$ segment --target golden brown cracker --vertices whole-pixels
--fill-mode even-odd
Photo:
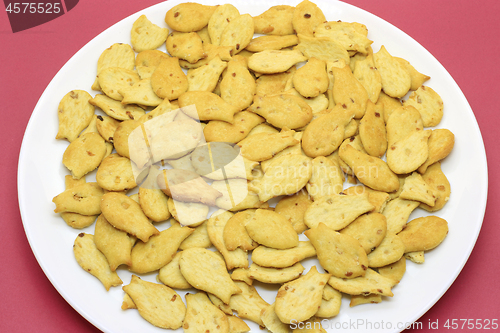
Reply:
[[[66,139],[70,142],[74,141],[78,136],[90,123],[94,115],[95,107],[89,103],[92,97],[89,93],[83,90],[72,90],[63,97],[59,103],[58,108],[58,117],[59,125],[56,139]]]
[[[270,95],[262,96],[256,95],[253,99],[253,103],[247,110],[258,114],[266,119],[268,123],[278,128],[298,129],[308,124],[312,118],[312,109],[308,104],[298,97],[286,94],[281,94],[277,95]]]
[[[181,326],[186,314],[186,308],[180,296],[172,289],[164,285],[144,281],[136,275],[132,275],[130,284],[122,288],[130,297],[136,305],[140,315],[146,320],[155,326],[162,328],[178,329]]]
[[[451,189],[450,184],[446,176],[442,171],[440,162],[436,162],[427,168],[426,172],[422,176],[425,182],[431,186],[435,190],[436,196],[436,200],[433,207],[431,207],[423,203],[420,204],[420,207],[430,212],[433,212],[441,209],[448,201],[450,197]]]
[[[358,240],[360,244],[368,255],[372,251],[378,246],[379,246],[385,237],[387,232],[387,224],[385,216],[376,212],[361,215],[346,227],[339,231],[342,234],[350,235],[352,237]]]
[[[156,95],[162,98],[170,100],[175,100],[188,89],[188,81],[186,76],[180,67],[179,63],[179,59],[175,57],[163,58],[157,66],[151,76],[151,86]]]
[[[282,322],[289,324],[293,322],[302,321],[309,319],[316,313],[321,303],[323,290],[331,274],[323,274],[318,272],[314,265],[307,274],[293,281],[286,283],[280,288],[276,297],[276,305],[275,310],[277,315]]]
[[[254,249],[251,257],[253,262],[259,266],[281,268],[290,267],[304,259],[316,256],[316,250],[310,241],[299,241],[298,246],[294,248],[283,250],[274,249],[263,246],[260,246]]]
[[[421,114],[424,127],[430,127],[437,126],[440,122],[443,116],[443,101],[441,97],[431,88],[426,86],[420,86],[417,90],[411,93],[407,100],[403,101],[404,105],[410,105],[415,107]]]
[[[394,58],[386,49],[384,45],[382,45],[379,51],[373,55],[375,64],[380,74],[382,81],[382,88],[386,94],[392,97],[399,98],[404,97],[411,87],[411,77],[406,67]]]
[[[110,192],[102,195],[101,206],[102,212],[107,221],[116,228],[124,231],[135,236],[145,242],[147,242],[151,236],[159,234],[159,231],[152,225],[144,214],[139,204],[124,194],[117,192]]]
[[[209,6],[196,3],[182,3],[175,6],[168,10],[165,17],[165,21],[169,27],[170,27],[174,30],[182,32],[189,32],[201,30],[203,28],[208,24],[209,20],[216,8],[216,6]]]
[[[407,223],[404,229],[400,232],[398,234],[405,246],[405,253],[409,252],[424,251],[430,250],[438,246],[445,238],[448,233],[448,224],[446,220],[436,216],[426,216],[424,217],[417,218]]]
[[[326,21],[326,19],[321,9],[315,4],[307,0],[304,0],[295,7],[295,11],[293,13],[292,23],[293,27],[295,33],[304,35],[313,36],[314,31],[317,26]]]
[[[73,178],[79,179],[95,169],[100,165],[106,151],[105,141],[103,139],[98,133],[88,133],[79,137],[72,142],[70,144],[66,149],[63,155],[62,161],[64,165],[72,174]]]
[[[198,292],[195,294],[186,294],[186,307],[187,305],[186,316],[182,326],[185,333],[194,333],[204,331],[212,332],[229,333],[229,324],[225,313],[213,305],[205,293]]]
[[[275,212],[264,209],[257,209],[250,221],[246,223],[245,227],[251,239],[264,246],[279,249],[286,249],[296,247],[299,241],[297,234],[290,223],[282,216]]]
[[[194,63],[207,56],[205,54],[201,37],[195,32],[184,33],[182,32],[171,32],[166,40],[166,48],[168,52],[172,57],[176,57],[183,60],[187,61],[190,63]]]
[[[196,288],[213,294],[220,298],[225,304],[229,304],[230,299],[232,294],[240,293],[241,289],[231,280],[226,268],[224,261],[213,252],[206,249],[198,248],[192,248],[182,251],[179,264],[181,272],[190,285]]]
[[[254,27],[255,33],[259,34],[280,35],[289,35],[294,33],[292,21],[295,8],[291,6],[287,5],[279,5],[271,7],[260,15],[253,17],[254,23]]]
[[[428,146],[429,148],[427,160],[418,168],[418,173],[424,174],[429,166],[435,163],[440,161],[450,154],[454,146],[454,134],[450,130],[446,129],[436,129],[432,131],[430,137],[429,135]]]
[[[131,30],[131,43],[135,51],[139,53],[145,50],[152,50],[156,49],[162,45],[165,41],[169,32],[168,28],[162,28],[151,22],[145,15],[141,15],[134,23]]]
[[[349,144],[344,148],[340,150],[339,155],[342,160],[347,163],[354,173],[359,181],[365,185],[379,191],[389,192],[396,191],[399,187],[399,181],[397,176],[389,167],[386,162],[381,159],[358,151]]]
[[[73,247],[74,256],[79,265],[86,271],[99,279],[108,292],[111,287],[121,285],[122,281],[116,273],[110,269],[107,259],[97,248],[94,242],[94,236],[90,234],[80,233],[75,239]]]
[[[351,236],[344,233],[337,232],[323,223],[319,223],[317,226],[305,231],[305,235],[308,237],[315,248],[319,262],[324,269],[333,276],[350,279],[365,275],[366,270],[368,267],[368,260],[366,252],[358,240]]]
[[[377,157],[380,157],[384,155],[387,149],[387,138],[384,119],[383,116],[377,106],[370,101],[368,101],[365,114],[361,120],[359,126],[359,135],[364,148],[369,155]]]

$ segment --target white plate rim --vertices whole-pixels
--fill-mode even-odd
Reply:
[[[50,91],[55,81],[59,79],[74,60],[81,53],[92,46],[98,38],[103,38],[102,36],[114,27],[119,25],[144,11],[147,11],[157,7],[166,6],[168,8],[179,1],[170,1],[167,3],[160,3],[133,14],[107,29],[89,42],[72,57],[59,71],[51,81],[40,98],[27,125],[20,152],[18,170],[18,198],[21,216],[28,241],[39,264],[48,278],[64,299],[77,311],[90,322],[103,331],[107,331],[109,327],[93,320],[92,315],[73,300],[70,294],[59,286],[53,271],[49,270],[45,264],[45,259],[39,255],[37,250],[38,242],[35,235],[32,234],[28,223],[29,213],[29,204],[24,201],[26,191],[29,186],[25,181],[26,171],[27,147],[28,143],[27,136],[31,133],[35,117],[41,113],[40,108],[47,91]],[[472,122],[470,122],[475,133],[471,133],[479,144],[475,147],[480,150],[476,153],[482,158],[476,162],[476,167],[478,168],[479,180],[481,184],[481,194],[478,201],[479,203],[475,210],[476,216],[480,221],[471,232],[471,241],[463,252],[462,260],[449,277],[449,283],[423,306],[420,312],[414,313],[410,320],[413,322],[419,318],[438,301],[441,297],[448,289],[459,274],[467,261],[473,249],[481,228],[487,203],[488,183],[487,160],[481,133],[473,112],[464,95],[454,80],[449,76],[454,85],[454,88],[460,92],[459,97],[470,112]],[[351,7],[368,14],[396,29],[398,33],[402,33],[409,39],[420,46],[425,53],[435,61],[439,63],[425,48],[408,35],[384,20],[357,7],[340,2],[331,5]],[[271,4],[271,1],[256,1],[259,3],[265,3],[268,8]],[[445,68],[441,65],[442,69],[449,75]],[[319,4],[322,0],[315,2]],[[237,3],[240,1],[235,1],[232,3]]]

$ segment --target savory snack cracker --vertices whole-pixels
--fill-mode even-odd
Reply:
[[[255,288],[243,282],[236,281],[235,284],[241,291],[241,293],[238,293],[232,296],[229,303],[230,308],[234,311],[237,312],[239,317],[250,320],[262,326],[263,323],[260,317],[261,313],[270,305],[265,301],[264,301]]]
[[[156,25],[149,21],[145,15],[141,15],[134,23],[131,30],[131,43],[134,50],[139,53],[145,50],[153,50],[158,48],[162,44],[166,41],[169,30],[166,28],[162,28]]]
[[[250,187],[256,191],[261,201],[265,202],[274,197],[277,197],[283,195],[290,195],[295,193],[302,189],[308,182],[312,174],[312,164],[310,158],[304,155],[292,154],[279,157],[268,166],[264,175],[260,181]]]
[[[350,61],[349,55],[347,51],[341,44],[334,40],[328,37],[314,37],[307,35],[302,34],[298,34],[299,42],[296,49],[301,51],[304,56],[308,59],[313,57],[326,62],[333,61],[333,62],[343,60],[348,65]]]
[[[433,207],[427,205],[423,203],[420,204],[420,207],[430,212],[433,212],[441,209],[448,201],[450,197],[451,189],[450,184],[446,176],[442,171],[440,162],[436,162],[427,168],[426,172],[422,176],[423,180],[428,184],[435,190],[436,200]]]
[[[250,42],[253,37],[254,31],[253,17],[248,14],[244,14],[234,18],[223,30],[220,39],[220,45],[225,46],[230,46],[231,50],[230,52],[233,56],[245,49]]]
[[[237,112],[234,116],[234,125],[224,121],[215,120],[209,121],[203,132],[207,142],[211,142],[215,141],[220,142],[237,143],[243,140],[250,132],[254,128],[266,120],[253,112],[246,111]]]
[[[61,213],[66,212],[77,213],[83,215],[97,215],[101,213],[100,203],[104,192],[102,188],[95,183],[84,183],[77,186],[69,188],[53,198],[53,201],[56,206],[55,213]]]
[[[283,323],[289,324],[294,322],[308,320],[316,313],[321,303],[323,290],[331,274],[322,274],[317,271],[316,266],[313,266],[307,274],[293,281],[286,283],[280,288],[276,297],[275,308],[276,314]]]
[[[372,252],[368,254],[368,261],[369,267],[382,267],[393,263],[401,259],[405,251],[405,246],[403,242],[399,236],[391,232],[388,232],[380,244]]]
[[[106,150],[105,140],[97,133],[86,133],[73,141],[66,149],[63,155],[62,161],[64,165],[72,174],[73,178],[79,179],[95,169],[99,166],[105,154]]]
[[[181,273],[179,265],[180,256],[182,255],[182,251],[176,253],[170,262],[158,270],[158,280],[171,288],[178,289],[188,289],[193,288],[186,280]]]
[[[327,283],[338,291],[351,295],[363,295],[374,294],[391,297],[394,295],[391,289],[397,282],[390,278],[385,277],[368,267],[365,274],[366,275],[351,279],[340,278],[331,276]]]
[[[398,283],[400,282],[403,277],[403,276],[406,271],[406,258],[403,256],[401,259],[393,263],[386,266],[380,267],[378,269],[379,274],[385,277],[391,278],[392,279]]]
[[[131,70],[123,68],[115,67],[109,67],[100,71],[97,76],[99,81],[100,90],[104,93],[109,97],[115,100],[121,101],[123,97],[119,92],[119,91],[131,86],[135,83],[141,80],[136,71]]]
[[[399,181],[397,176],[389,167],[386,162],[379,158],[370,156],[355,149],[349,144],[347,144],[344,149],[339,150],[339,156],[352,170],[359,181],[365,185],[379,191],[390,192],[396,191],[399,187]]]
[[[174,225],[169,228],[162,231],[157,235],[152,236],[147,242],[138,242],[133,248],[131,254],[131,264],[129,268],[133,273],[144,274],[158,270],[168,264],[175,255],[181,243],[190,235],[194,232],[194,229],[178,225]]]
[[[134,69],[135,58],[135,54],[131,46],[127,44],[123,43],[115,43],[103,51],[99,57],[97,64],[97,75],[104,69],[111,67],[115,67],[122,68],[130,70]],[[99,79],[96,77],[95,81],[91,88],[94,90],[101,90],[99,83]]]
[[[320,94],[324,93],[328,88],[328,77],[326,71],[326,63],[313,57],[309,58],[306,64],[297,70],[293,77],[293,83],[296,90],[303,96],[307,98],[311,98],[316,97]]]
[[[342,234],[329,227],[323,223],[319,223],[318,225],[305,231],[305,234],[311,241],[316,250],[318,260],[324,269],[333,276],[350,279],[365,275],[366,270],[368,267],[368,260],[367,255],[364,249],[361,245],[358,240],[346,234]]]
[[[252,102],[256,89],[256,85],[255,80],[248,70],[247,61],[246,59],[240,56],[234,56],[227,64],[227,69],[220,82],[221,98],[230,104],[235,106],[239,110],[245,110]]]
[[[369,98],[373,103],[377,103],[382,87],[382,82],[380,74],[376,68],[373,59],[373,54],[369,54],[362,60],[356,61],[353,72],[354,76],[361,84],[366,90]]]
[[[176,57],[183,60],[187,61],[190,63],[195,63],[206,56],[201,38],[196,32],[182,33],[184,32],[172,32],[168,37],[166,41],[166,48],[168,52],[172,57]]]
[[[248,210],[241,211],[235,214],[229,219],[224,227],[223,236],[226,247],[229,251],[235,250],[236,248],[240,248],[246,251],[252,250],[259,245],[248,235],[245,226],[246,224],[251,221],[256,211],[252,209],[246,209]]]
[[[324,22],[318,25],[314,30],[314,36],[319,37],[329,37],[339,42],[349,53],[351,55],[358,53],[365,55],[370,51],[370,46],[373,42],[367,38],[368,30],[365,25],[355,22],[343,22],[339,20],[339,21]]]
[[[341,193],[343,188],[344,176],[340,167],[334,160],[322,156],[318,156],[312,160],[312,174],[306,186],[307,192],[313,200],[319,200],[321,197],[333,195]]]
[[[116,228],[125,231],[130,234],[135,236],[144,242],[147,242],[151,236],[158,235],[159,231],[153,226],[143,212],[139,204],[124,194],[117,192],[108,192],[102,196],[101,203],[101,209],[104,216],[108,222]]]
[[[196,288],[213,294],[220,298],[225,304],[229,304],[230,299],[233,294],[241,293],[241,289],[232,281],[228,273],[223,259],[222,259],[213,252],[206,249],[198,248],[191,248],[183,251],[179,261],[180,269],[182,274],[189,284]]]
[[[304,56],[301,51],[297,50],[264,50],[264,51],[256,53],[249,57],[248,62],[248,67],[252,70],[259,73],[266,74],[271,74],[282,73],[290,69],[294,65],[300,62],[307,60],[307,57]]]
[[[275,212],[264,209],[257,209],[252,218],[245,226],[249,236],[258,243],[267,247],[279,249],[286,249],[296,247],[299,241],[297,234],[290,223],[282,216]]]
[[[405,246],[405,253],[409,252],[424,251],[430,250],[438,246],[445,238],[448,233],[448,224],[446,220],[436,216],[426,216],[424,217],[417,218],[407,223],[404,229],[398,235],[404,244]]]
[[[139,203],[142,209],[146,216],[154,222],[159,222],[164,221],[169,219],[171,215],[168,209],[168,198],[160,189],[154,188],[148,188],[140,187],[138,192],[139,196]]]
[[[281,151],[288,147],[298,144],[300,142],[293,137],[295,131],[284,128],[280,133],[259,133],[251,136],[247,136],[244,140],[240,141],[237,145],[240,147],[242,156],[253,161],[261,161],[268,160]]]
[[[110,270],[115,271],[122,264],[129,266],[131,265],[131,251],[136,241],[135,237],[131,236],[125,232],[115,228],[105,219],[104,215],[100,214],[96,221],[94,232],[94,242],[98,250],[104,254],[109,264]]]
[[[253,250],[251,258],[254,263],[260,266],[267,267],[283,268],[292,266],[302,260],[316,255],[316,251],[310,241],[299,241],[298,246],[290,249],[282,250],[274,249],[263,246],[259,246]]]
[[[282,322],[276,314],[275,309],[275,302],[263,310],[261,314],[261,319],[264,325],[270,332],[279,333],[289,333],[289,325]]]
[[[252,39],[246,48],[247,51],[254,52],[260,52],[266,50],[278,50],[290,47],[296,45],[298,42],[298,37],[293,34],[292,35],[276,36],[262,36]]]
[[[125,105],[120,102],[102,94],[97,94],[94,98],[89,101],[89,103],[99,108],[110,117],[121,121],[137,119],[145,115],[144,110],[140,107],[136,105]]]
[[[450,130],[446,129],[434,129],[429,137],[428,142],[428,157],[426,161],[417,169],[419,173],[424,174],[429,166],[443,159],[450,154],[454,146],[454,134]]]
[[[389,53],[383,45],[382,45],[379,51],[373,55],[375,64],[380,74],[382,81],[382,88],[385,93],[391,97],[400,98],[406,95],[406,93],[411,89],[411,77],[407,69]]]
[[[284,216],[292,225],[297,234],[300,234],[307,229],[307,227],[304,222],[304,215],[308,207],[312,204],[312,200],[310,198],[308,194],[305,190],[301,190],[295,194],[288,196],[282,197],[275,207],[275,212],[279,214]]]
[[[185,333],[212,332],[229,333],[229,324],[225,313],[223,312],[214,305],[212,303],[205,293],[201,292],[194,294],[186,294],[186,307],[187,305],[186,316],[182,326]]]
[[[302,147],[306,155],[311,157],[324,156],[330,155],[332,153],[338,148],[344,139],[345,126],[349,123],[354,116],[354,113],[350,110],[346,110],[338,103],[330,112],[318,117],[310,122],[304,131],[302,139]]]
[[[432,88],[422,85],[415,91],[411,93],[407,100],[403,101],[404,105],[412,105],[420,112],[422,119],[424,127],[430,127],[437,126],[440,122],[443,116],[443,103],[442,99]]]
[[[141,280],[137,275],[132,275],[130,284],[122,288],[130,297],[136,305],[140,315],[146,320],[155,326],[162,328],[177,329],[182,325],[186,312],[186,308],[180,296],[172,289],[164,285]]]
[[[304,223],[310,228],[316,227],[321,223],[325,223],[326,225],[334,230],[340,230],[347,226],[359,216],[374,209],[374,207],[368,199],[368,193],[364,193],[364,194],[356,196],[341,195],[337,194],[320,197],[318,200],[314,201],[304,214]]]
[[[87,92],[83,90],[72,90],[65,95],[61,100],[58,106],[58,117],[59,123],[58,132],[55,139],[66,139],[70,142],[74,141],[82,131],[84,129],[89,125],[93,117],[95,108],[89,102],[93,97]]]
[[[121,285],[122,281],[116,272],[112,271],[105,256],[98,250],[94,242],[94,236],[90,234],[80,233],[75,240],[73,247],[73,250],[75,258],[78,263],[83,269],[99,279],[108,292],[111,287]]]
[[[343,108],[353,112],[356,119],[362,118],[365,113],[366,107],[367,109],[368,94],[366,90],[363,86],[355,77],[348,64],[342,60],[340,60],[337,66],[333,66],[328,70],[332,73],[334,82],[332,91],[334,103],[342,105]]]
[[[358,240],[360,244],[364,249],[367,255],[381,244],[387,233],[387,224],[385,216],[376,212],[365,214],[360,216],[346,227],[339,231],[342,234],[350,235],[352,237]]]
[[[188,91],[179,96],[178,100],[183,112],[194,119],[198,119],[202,121],[209,120],[216,120],[225,121],[229,123],[234,123],[234,114],[239,111],[236,107],[228,103],[214,93],[207,91]],[[195,104],[195,109],[188,109],[184,107]]]
[[[216,46],[220,46],[221,36],[224,30],[230,22],[240,16],[240,13],[237,8],[230,4],[218,5],[208,22],[207,28],[211,43]]]
[[[102,160],[101,164],[100,164],[96,174],[96,182],[104,189],[110,191],[126,191],[137,186],[135,178],[132,169],[131,162],[127,157],[123,157],[115,153],[110,155]]]
[[[418,207],[419,201],[405,200],[398,197],[388,202],[382,213],[386,218],[387,226],[387,230],[391,232],[396,233],[400,232],[404,226],[406,224],[411,213]]]
[[[311,107],[299,97],[287,94],[278,94],[276,95],[272,95],[260,96],[256,95],[253,99],[253,104],[246,110],[256,113],[265,118],[268,123],[278,128],[282,128],[295,129],[303,127],[309,123],[313,116]]]
[[[176,169],[164,169],[162,173],[158,175],[158,184],[164,193],[175,200],[186,202],[197,202],[211,206],[215,206],[215,200],[223,195],[220,192],[214,189],[203,180],[197,173],[186,170]]]
[[[157,106],[161,104],[164,99],[159,97],[153,90],[151,82],[151,78],[146,78],[134,83],[132,86],[129,87],[125,86],[117,91],[124,97],[121,101],[122,104],[136,104],[144,106]]]
[[[194,3],[186,2],[188,3],[182,3],[175,6],[168,10],[165,17],[165,21],[169,27],[170,27],[174,30],[182,32],[191,32],[200,30],[208,24],[209,20],[216,8],[216,6],[210,6]]]
[[[294,33],[294,30],[292,22],[295,7],[287,5],[278,5],[271,7],[260,15],[253,17],[254,25],[254,32],[258,34],[279,35],[290,35]]]
[[[370,156],[381,157],[386,153],[387,147],[387,138],[384,119],[378,107],[370,101],[368,101],[366,107],[366,111],[359,124],[359,136],[365,150]]]
[[[420,174],[414,171],[411,175],[406,178],[402,191],[400,194],[399,198],[408,200],[412,200],[422,202],[430,206],[434,206],[436,198],[436,194],[434,189],[432,188],[425,182]]]
[[[240,248],[236,248],[235,250],[228,250],[224,241],[224,229],[229,220],[234,214],[228,211],[219,210],[214,212],[207,222],[207,232],[211,242],[223,257],[228,270],[241,267],[244,268],[248,267],[248,257],[246,251]]]
[[[305,268],[299,262],[291,266],[283,268],[262,267],[254,263],[252,263],[248,269],[247,274],[249,278],[265,283],[276,284],[281,284],[295,279],[301,275]]]
[[[428,139],[431,134],[431,130],[426,130],[422,131],[416,131],[410,135],[396,142],[388,147],[387,154],[387,164],[394,173],[400,174],[404,174],[413,172],[427,160],[428,156]]]
[[[326,21],[326,19],[321,9],[317,5],[310,1],[304,0],[295,7],[295,11],[293,13],[292,23],[294,32],[298,34],[303,34],[309,36],[313,36],[314,31],[318,25]]]
[[[175,57],[170,57],[168,58],[163,58],[159,63],[151,75],[151,86],[154,92],[158,97],[170,100],[175,100],[182,94],[187,91],[189,85],[186,74],[182,70],[179,64],[179,59]]]
[[[219,56],[216,56],[207,63],[209,64],[197,68],[188,70],[187,76],[188,84],[188,91],[205,91],[212,92],[216,87],[219,81],[220,76],[227,66],[227,62],[221,60]]]

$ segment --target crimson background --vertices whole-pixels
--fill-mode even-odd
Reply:
[[[0,332],[74,333],[98,331],[74,310],[57,292],[41,270],[26,239],[19,212],[16,181],[18,156],[25,128],[37,101],[52,78],[70,57],[100,32],[129,15],[159,2],[158,0],[84,0],[63,16],[40,26],[13,34],[5,12],[0,13],[0,84],[1,117],[0,124],[0,141],[1,145],[0,172],[0,242],[1,246],[0,265]],[[500,269],[497,253],[500,230],[496,220],[500,214],[500,174],[497,168],[500,161],[500,150],[497,146],[498,125],[500,121],[498,106],[500,70],[498,60],[500,49],[498,41],[500,2],[496,0],[471,1],[467,0],[346,0],[346,2],[366,10],[388,21],[414,38],[435,56],[455,79],[467,98],[477,118],[485,144],[489,168],[489,195],[483,227],[471,256],[461,273],[445,295],[419,321],[425,322],[437,320],[441,323],[452,318],[500,319],[498,278]],[[427,332],[426,325],[419,332]]]

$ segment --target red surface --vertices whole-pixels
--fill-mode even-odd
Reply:
[[[0,294],[3,300],[0,304],[0,332],[70,332],[74,333],[99,331],[73,310],[55,290],[38,265],[24,234],[17,201],[17,161],[24,131],[37,101],[51,79],[70,57],[96,35],[128,15],[159,2],[155,0],[112,0],[106,1],[84,0],[65,15],[43,25],[16,34],[12,34],[5,11],[0,12],[1,78],[0,100],[2,104],[1,136],[0,141],[3,145],[0,161],[1,178],[0,209],[1,214],[0,243],[2,247],[0,258]],[[439,320],[440,325],[448,319],[500,319],[498,277],[500,273],[500,266],[497,254],[500,231],[496,218],[500,215],[499,193],[500,177],[497,167],[500,161],[500,150],[495,143],[500,117],[498,106],[500,67],[497,59],[500,49],[495,32],[500,32],[500,2],[493,0],[474,1],[466,0],[422,0],[418,1],[400,0],[348,0],[347,2],[364,9],[386,20],[410,35],[434,55],[451,74],[463,91],[476,115],[485,143],[489,168],[489,198],[482,230],[468,263],[445,295],[419,321],[424,322],[423,329],[413,331],[428,332],[427,323]]]

